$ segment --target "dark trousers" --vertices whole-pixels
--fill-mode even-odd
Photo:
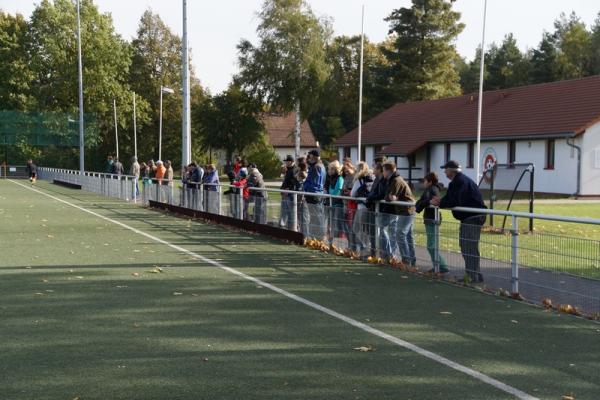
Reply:
[[[480,282],[484,280],[480,271],[480,259],[479,244],[482,226],[485,221],[485,216],[473,216],[461,221],[460,225],[459,238],[461,252],[464,260],[466,273],[468,275],[472,282]]]

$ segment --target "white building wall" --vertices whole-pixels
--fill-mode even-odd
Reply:
[[[365,161],[369,164],[367,165],[371,165],[373,164],[374,156],[374,146],[365,146]],[[356,160],[353,160],[354,163],[356,163]]]
[[[352,148],[351,146],[351,154],[352,162],[355,163],[356,163],[358,159],[358,155],[357,146],[353,146]]]
[[[516,142],[516,163],[534,163],[535,169],[534,191],[538,192],[572,194],[576,192],[576,176],[577,160],[571,149],[567,144],[565,139],[555,139],[555,167],[552,171],[545,169],[546,161],[546,140],[525,140]],[[508,160],[508,141],[498,141],[494,142],[481,142],[480,168],[482,172],[485,158],[488,153],[494,153],[499,164],[506,164]],[[451,158],[460,162],[463,167],[463,173],[475,180],[476,168],[466,168],[468,157],[468,143],[451,143]],[[436,143],[431,146],[431,170],[439,173],[441,182],[446,186],[450,183],[439,167],[444,164],[445,158],[444,153],[445,149],[443,143]],[[590,173],[588,179],[592,182],[598,182],[594,185],[600,187],[600,168],[597,174]],[[599,123],[596,139],[596,146],[600,148],[600,125]],[[501,190],[510,188],[497,188]],[[591,163],[591,158],[587,161]],[[582,194],[584,194],[582,184]],[[596,193],[600,192],[597,188]]]
[[[600,123],[598,123],[586,130],[583,136],[580,140],[576,140],[575,144],[580,145],[582,149],[581,170],[581,182],[580,195],[600,195]]]
[[[344,148],[342,147],[338,147],[338,160],[343,161],[344,157]]]

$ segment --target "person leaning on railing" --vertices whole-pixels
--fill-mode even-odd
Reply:
[[[302,210],[302,223],[303,229],[306,229],[305,236],[320,240],[325,240],[325,229],[324,225],[325,221],[324,208],[322,197],[307,195],[311,193],[323,194],[326,171],[324,166],[320,158],[320,152],[317,148],[308,152],[308,173],[303,185],[303,191],[307,193],[304,198]]]
[[[431,172],[424,176],[424,182],[425,190],[416,204],[416,212],[420,213],[424,211],[423,219],[426,232],[426,245],[432,261],[435,266],[436,260],[436,256],[435,252],[436,244],[436,234],[435,225],[436,223],[441,224],[441,214],[438,221],[435,220],[435,214],[436,210],[430,206],[431,199],[435,197],[439,197],[441,189],[439,185],[438,177],[435,172]],[[440,253],[438,255],[439,273],[445,274],[449,272],[446,262]],[[434,273],[435,268],[431,268],[428,273]]]
[[[293,211],[293,195],[284,193],[281,193],[281,211],[279,223],[280,228],[287,227],[287,229],[292,230],[292,225],[293,219],[292,215]],[[296,167],[294,164],[294,159],[291,155],[287,155],[283,162],[285,163],[284,167],[285,169],[284,178],[280,189],[292,191],[297,189],[295,179]]]
[[[353,223],[357,209],[357,201],[344,200],[344,215],[343,228],[348,240],[348,244],[349,248],[357,248],[356,237],[353,227]],[[350,197],[356,178],[356,168],[352,163],[351,157],[344,159],[342,171],[342,175],[344,179],[344,185],[342,191],[342,195],[345,196]]]
[[[451,181],[446,194],[442,199],[438,196],[432,198],[431,204],[443,208],[465,207],[483,209],[487,208],[484,203],[478,186],[474,181],[462,173],[460,164],[457,161],[451,160],[442,166],[448,179]],[[479,283],[483,282],[483,277],[480,271],[480,259],[479,244],[482,226],[485,222],[487,216],[453,210],[452,213],[455,218],[460,221],[459,240],[461,251],[465,264],[466,273],[471,282],[475,283]]]
[[[328,167],[329,185],[326,189],[328,194],[335,196],[341,196],[343,188],[344,182],[342,175],[342,167],[338,161],[334,161],[329,163]],[[344,233],[344,205],[342,200],[334,198],[331,201],[332,212],[331,229],[332,240],[337,237],[342,237]]]
[[[392,215],[389,226],[390,232],[390,243],[396,242],[398,248],[403,262],[405,265],[416,266],[416,261],[413,228],[415,217],[415,207],[413,206],[383,204],[384,211]],[[405,202],[414,203],[414,198],[411,190],[408,184],[400,175],[394,162],[388,161],[383,166],[387,184],[385,200],[389,202]],[[389,249],[388,257],[393,257],[393,250],[395,246],[391,245]]]
[[[254,200],[253,219],[255,223],[266,224],[266,216],[268,196],[266,191],[263,176],[260,172],[255,164],[252,164],[248,178],[248,186],[263,190],[252,190],[250,194],[252,200]]]
[[[374,252],[367,253],[370,248],[370,243],[371,233],[374,233],[374,227],[369,218],[370,213],[365,202],[356,200],[357,208],[352,221],[352,227],[354,239],[354,243],[350,243],[350,250],[358,252],[361,257],[370,255],[375,256]],[[375,177],[366,162],[359,162],[356,168],[354,183],[350,195],[355,198],[367,198],[372,188]]]
[[[205,168],[205,173],[203,177],[203,187],[205,192],[207,207],[206,211],[210,213],[217,214],[219,213],[220,203],[220,196],[218,192],[219,177],[215,164],[207,164]]]

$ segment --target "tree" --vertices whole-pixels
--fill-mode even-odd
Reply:
[[[481,48],[477,48],[475,58],[468,63],[461,60],[456,63],[456,68],[459,74],[461,87],[463,93],[472,93],[478,91],[480,79]],[[489,75],[489,53],[486,53],[484,64],[484,84]]]
[[[486,58],[490,59],[486,68],[488,72],[485,82],[485,86],[486,90],[494,90],[508,88],[525,85],[528,83],[530,64],[528,58],[522,54],[512,33],[506,35],[500,48],[493,44]]]
[[[130,46],[115,32],[110,14],[101,14],[95,4],[90,0],[83,0],[81,4],[81,14],[84,96],[84,108],[87,113],[94,114],[98,129],[91,129],[90,124],[86,130],[86,145],[90,146],[100,144],[103,151],[114,151],[113,98],[120,106],[120,113],[131,115],[131,94],[127,81],[131,58]],[[35,9],[31,17],[28,44],[28,52],[31,68],[34,74],[32,85],[32,94],[36,101],[35,107],[39,110],[48,111],[61,111],[73,115],[77,114],[78,100],[77,45],[76,34],[77,25],[75,4],[69,0],[56,0],[52,2],[44,0]],[[123,118],[119,121],[123,128],[132,123]]]
[[[453,96],[460,94],[459,77],[454,67],[458,56],[453,42],[464,28],[464,24],[459,22],[460,13],[453,11],[451,2],[444,0],[413,0],[411,8],[402,8],[394,10],[386,20],[390,25],[390,34],[396,35],[393,48],[385,53],[389,60],[393,87],[397,94],[397,101],[406,101],[425,100]]]
[[[600,12],[595,21],[591,31],[590,50],[590,63],[589,74],[592,75],[600,74]]]
[[[589,70],[591,47],[591,35],[582,21],[574,12],[567,18],[564,12],[555,23],[556,30],[554,36],[556,46],[559,50],[557,60],[561,79],[567,79],[580,78],[586,76]]]
[[[327,47],[327,61],[331,66],[331,74],[325,84],[319,105],[309,118],[312,130],[322,146],[329,146],[336,138],[358,126],[358,111],[360,60],[360,36],[341,36],[335,38]],[[393,101],[389,101],[386,69],[388,65],[382,50],[382,45],[374,44],[365,37],[364,46],[363,108],[363,120],[367,120],[392,105]]]
[[[568,18],[563,13],[555,22],[555,33],[545,33],[540,45],[533,51],[532,60],[531,79],[533,83],[551,82],[559,80],[579,78],[589,75],[592,68],[593,49],[592,42],[593,35],[587,30],[585,24],[573,12]]]
[[[231,160],[232,156],[237,152],[243,153],[248,146],[260,140],[264,131],[264,127],[258,117],[260,110],[260,104],[253,98],[243,91],[239,86],[231,85],[227,91],[206,100],[198,107],[192,110],[193,123],[198,126],[199,140],[202,145],[211,149],[222,149],[226,151],[227,159]]]
[[[0,74],[3,78],[0,81],[0,110],[17,110],[26,111],[32,104],[33,100],[30,93],[33,74],[30,68],[26,51],[27,45],[27,33],[29,25],[22,15],[18,14],[14,16],[0,12]]]
[[[160,116],[160,102],[161,86],[173,89],[174,93],[163,95],[162,155],[166,159],[172,159],[174,165],[179,165],[181,149],[182,89],[181,83],[182,65],[181,60],[182,40],[171,31],[158,15],[146,10],[140,20],[136,37],[131,44],[133,51],[131,72],[129,78],[132,89],[148,103],[149,120],[139,131],[144,140],[138,142],[140,147],[139,153],[146,159],[157,159]]]
[[[261,22],[257,29],[260,45],[254,46],[247,40],[242,40],[238,46],[240,71],[237,81],[244,90],[257,99],[268,103],[281,112],[288,113],[295,110],[298,116],[296,121],[295,138],[296,157],[300,154],[300,129],[302,120],[306,119],[316,107],[324,84],[330,73],[330,68],[326,60],[325,48],[331,34],[331,30],[327,22],[315,16],[305,0],[265,0],[259,16]]]
[[[554,39],[552,35],[546,32],[543,36],[542,40],[537,48],[533,50],[531,60],[530,82],[535,83],[553,82],[560,79],[560,74],[557,62],[557,50],[555,46]]]

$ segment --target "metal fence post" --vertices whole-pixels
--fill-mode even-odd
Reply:
[[[292,196],[292,212],[291,214],[292,222],[291,224],[293,231],[298,232],[298,197],[297,193],[293,193]]]
[[[222,197],[221,199],[222,194],[221,190],[221,186],[220,183],[217,187],[217,192],[218,210],[218,215],[222,215]]]
[[[440,228],[441,224],[440,215],[440,210],[438,207],[434,207],[434,257],[433,264],[434,270],[436,274],[440,272]]]
[[[244,200],[243,195],[244,187],[240,186],[239,189],[239,198],[238,203],[239,219],[242,220],[244,219]]]
[[[333,198],[329,196],[329,213],[328,211],[329,216],[328,221],[329,221],[326,234],[327,233],[330,239],[330,244],[333,244],[335,238],[333,237],[335,220],[334,222]]]
[[[375,203],[375,212],[374,219],[373,224],[374,222],[375,236],[375,255],[378,256],[380,255],[380,231],[379,227],[380,209],[380,203],[379,201]]]
[[[511,241],[511,246],[512,250],[511,255],[511,284],[512,294],[519,294],[519,278],[518,255],[518,239],[519,233],[518,222],[518,218],[513,215],[512,218]]]

